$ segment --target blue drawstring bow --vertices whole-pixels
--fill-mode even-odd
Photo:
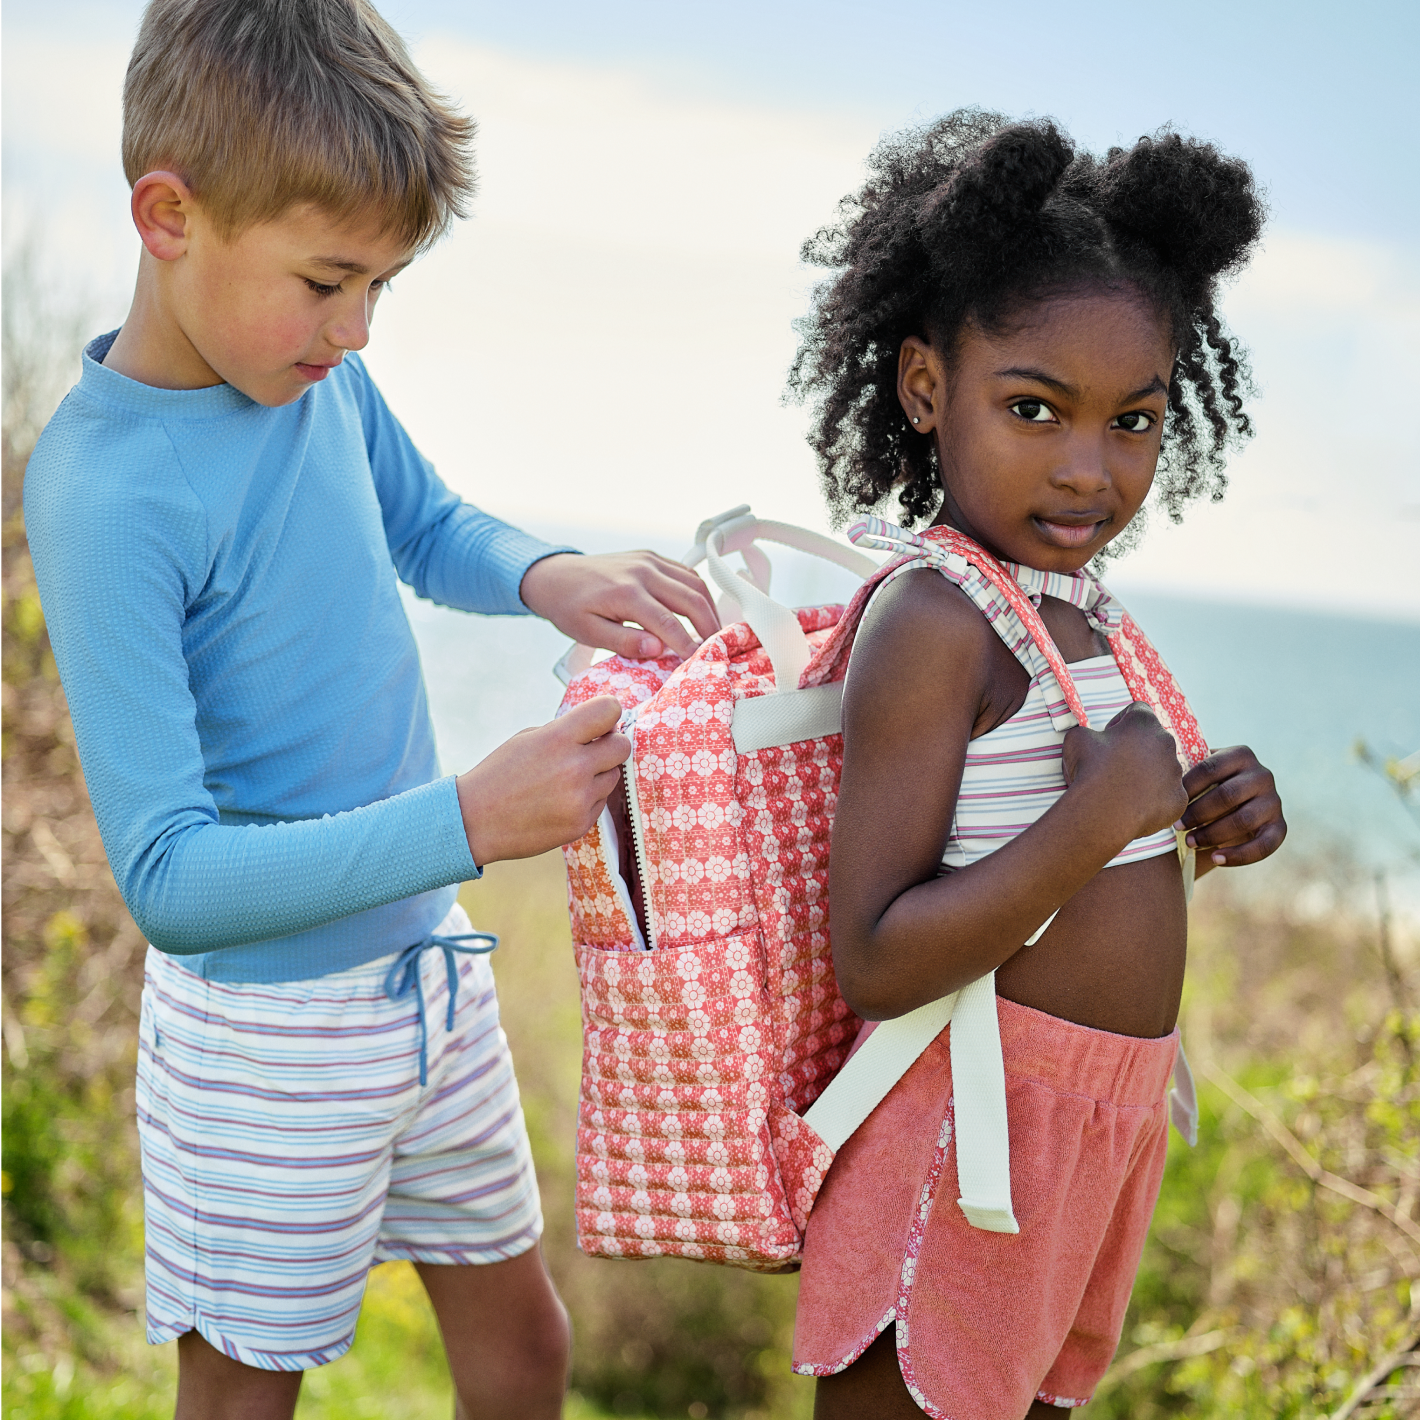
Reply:
[[[386,976],[384,988],[387,997],[394,1003],[413,992],[415,998],[420,1036],[419,1059],[419,1084],[427,1086],[427,1026],[421,980],[421,961],[423,952],[434,947],[443,950],[448,980],[448,1002],[446,1030],[453,1031],[457,1001],[458,975],[455,954],[477,955],[491,953],[499,944],[498,935],[482,932],[445,936],[434,934],[404,949],[399,953]],[[488,945],[465,945],[472,942],[480,942]]]

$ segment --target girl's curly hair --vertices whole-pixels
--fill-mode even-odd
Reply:
[[[989,331],[1002,328],[1029,303],[1078,286],[1133,287],[1153,302],[1169,323],[1176,352],[1156,492],[1175,522],[1186,504],[1206,491],[1215,501],[1223,495],[1225,451],[1253,433],[1242,399],[1251,389],[1245,354],[1225,332],[1216,311],[1217,279],[1242,267],[1260,233],[1265,211],[1248,166],[1207,144],[1166,131],[1099,159],[1081,152],[1048,120],[1012,124],[997,114],[963,108],[923,128],[885,139],[871,155],[864,188],[840,202],[838,222],[819,231],[801,250],[805,262],[838,270],[815,290],[812,312],[797,324],[802,343],[789,376],[790,395],[814,403],[813,444],[834,521],[883,504],[896,489],[906,525],[933,516],[942,498],[935,442],[914,433],[897,399],[898,358],[903,340],[912,335],[950,352],[967,322]]]

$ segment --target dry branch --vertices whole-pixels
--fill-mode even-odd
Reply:
[[[1329,1420],[1348,1420],[1367,1399],[1378,1385],[1393,1371],[1405,1363],[1408,1355],[1420,1345],[1420,1326],[1417,1326],[1400,1346],[1381,1361],[1358,1383],[1342,1406],[1333,1413]]]
[[[1381,1196],[1325,1169],[1310,1155],[1301,1142],[1271,1110],[1213,1062],[1203,1061],[1201,1071],[1236,1104],[1260,1123],[1271,1136],[1314,1183],[1382,1216],[1420,1247],[1420,1225]]]
[[[1097,1398],[1133,1373],[1149,1365],[1186,1359],[1208,1354],[1224,1345],[1237,1334],[1236,1328],[1223,1328],[1196,1335],[1186,1335],[1171,1341],[1153,1343],[1136,1349],[1112,1365],[1097,1385],[1092,1398]]]

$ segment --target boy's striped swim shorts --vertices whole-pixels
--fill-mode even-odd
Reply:
[[[514,1075],[487,956],[457,956],[459,984],[453,1030],[447,1028],[448,985],[444,952],[431,948],[418,957],[427,1031],[427,1084],[420,1085],[420,1030],[413,992],[391,1001],[384,988],[395,954],[329,976],[287,983],[233,984],[205,980],[150,946],[142,1004],[137,1095],[145,1199],[147,1336],[157,1344],[194,1330],[227,1355],[263,1370],[303,1370],[329,1362],[349,1349],[369,1267],[392,1258],[435,1264],[485,1264],[515,1257],[535,1245],[543,1229],[539,1196]],[[437,931],[441,936],[471,931],[462,908],[456,905]]]

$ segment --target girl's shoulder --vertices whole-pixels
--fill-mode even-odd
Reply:
[[[1019,709],[1029,685],[1026,675],[984,615],[967,594],[933,568],[917,568],[892,578],[873,598],[855,639],[850,665],[848,695],[874,719],[892,705],[893,722],[921,720],[967,729],[963,739],[983,733]]]
[[[985,659],[998,640],[986,619],[965,592],[933,568],[926,566],[907,569],[887,580],[872,597],[857,632],[853,652],[854,664],[886,654],[925,666],[943,659],[962,670],[971,660]]]

